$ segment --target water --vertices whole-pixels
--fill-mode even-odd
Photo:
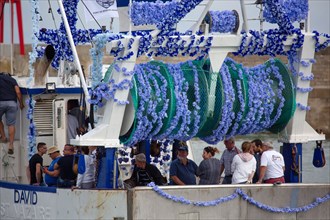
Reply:
[[[321,168],[317,168],[313,166],[312,161],[313,157],[314,149],[316,145],[314,141],[307,143],[303,144],[302,149],[302,183],[330,183],[330,141],[323,141],[323,146],[325,154],[326,160],[326,165]],[[192,148],[194,161],[199,165],[202,160],[202,156],[203,148],[210,145],[205,142],[198,139],[193,139],[190,143]],[[280,151],[280,146],[283,144],[278,142],[276,136],[271,136],[262,134],[259,138],[263,141],[269,141],[273,142],[275,150]],[[254,139],[258,138],[256,135],[249,135],[245,136],[241,136],[237,138],[235,142],[237,147],[240,148],[243,141],[251,141]],[[216,147],[220,150],[220,154],[215,155],[216,158],[220,159],[222,153],[225,149],[223,142],[220,142],[216,145],[213,146]]]

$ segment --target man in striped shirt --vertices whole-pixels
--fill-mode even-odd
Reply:
[[[226,149],[223,153],[220,160],[220,176],[222,175],[223,171],[225,172],[225,176],[222,182],[222,184],[231,184],[232,182],[232,177],[231,166],[233,159],[236,154],[240,153],[240,151],[235,145],[235,141],[233,137],[231,137],[229,138],[224,140],[224,142]]]

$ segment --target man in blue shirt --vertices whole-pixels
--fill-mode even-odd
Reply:
[[[178,150],[177,159],[173,160],[170,167],[170,179],[171,179],[170,183],[173,185],[195,185],[196,183],[196,172],[198,167],[195,162],[187,158],[188,154],[188,148],[186,145],[182,145]]]
[[[48,170],[45,166],[43,169],[44,174],[45,172],[45,183],[50,187],[56,187],[59,174],[59,170],[55,170],[54,167],[54,166],[61,157],[60,151],[57,146],[51,146],[48,151],[48,155],[51,157],[52,161],[48,168]]]

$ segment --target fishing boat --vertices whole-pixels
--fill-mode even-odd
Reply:
[[[7,153],[8,145],[2,142],[0,155],[2,162],[0,177],[0,219],[245,219],[329,219],[330,184],[301,184],[301,169],[302,143],[325,140],[325,135],[315,131],[306,121],[307,104],[315,52],[327,47],[330,42],[329,35],[309,31],[308,0],[293,0],[281,1],[269,0],[253,2],[262,10],[261,30],[249,30],[246,9],[248,2],[241,0],[241,11],[209,11],[214,0],[148,1],[117,1],[119,16],[126,16],[127,21],[118,34],[103,28],[82,30],[76,28],[78,0],[57,0],[62,21],[57,30],[39,28],[40,12],[39,1],[31,0],[33,40],[30,61],[29,77],[17,77],[26,107],[17,114],[16,135],[13,156]],[[156,186],[153,182],[145,187],[125,188],[122,182],[130,176],[135,151],[143,149],[149,163],[156,165],[167,179],[172,156],[172,145],[174,140],[188,141],[194,138],[199,138],[209,144],[215,144],[229,137],[256,133],[268,131],[279,135],[286,166],[285,177],[287,183],[279,185],[263,184],[171,186]],[[93,189],[66,189],[28,185],[25,171],[29,158],[35,153],[37,142],[44,142],[49,146],[57,145],[62,151],[66,142],[78,146],[97,146],[97,187]],[[84,132],[71,139],[67,137],[69,103],[72,99],[79,104],[78,116],[81,125],[86,123]],[[275,58],[254,67],[246,67],[227,56],[230,52],[238,56],[255,55],[269,55]],[[80,44],[90,44],[91,66],[84,71],[81,65],[76,47]],[[175,27],[190,11],[199,11],[192,26],[180,33]],[[115,1],[95,1],[107,11]],[[279,28],[263,30],[264,21],[276,24]],[[168,57],[167,61],[179,57],[188,58],[183,62],[165,62],[162,57]],[[103,63],[104,53],[115,57],[111,63]],[[159,152],[155,156],[151,151],[152,142],[156,142]],[[57,70],[57,76],[50,76],[48,70],[50,65]],[[278,58],[280,54],[288,57],[288,65]],[[294,22],[302,23],[301,27],[295,29]],[[49,158],[44,158],[44,166],[51,162]],[[138,57],[145,57],[144,62],[138,62]],[[297,169],[291,169],[293,164]]]

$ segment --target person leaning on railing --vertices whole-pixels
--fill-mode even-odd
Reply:
[[[259,180],[255,183],[285,183],[284,174],[285,167],[284,160],[282,154],[274,150],[271,143],[265,142],[262,146],[262,150],[263,152],[261,158],[260,167],[260,171]]]

